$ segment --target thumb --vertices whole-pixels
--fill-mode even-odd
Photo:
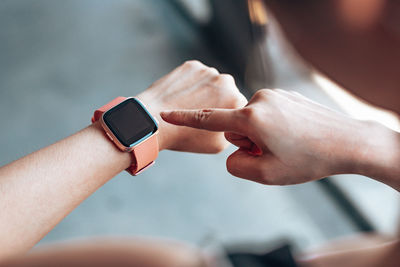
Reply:
[[[241,126],[240,122],[238,124],[239,117],[236,109],[200,109],[196,110],[186,110],[164,111],[160,113],[161,117],[167,122],[177,125],[186,126],[199,129],[203,129],[211,131],[221,131],[240,132]]]
[[[274,159],[269,155],[258,156],[251,153],[251,151],[247,149],[238,149],[227,158],[226,164],[228,172],[234,176],[254,181],[259,183],[266,184],[272,184],[271,177],[268,177],[273,173],[268,173],[267,170],[271,171],[269,165],[274,165]]]
[[[250,154],[248,149],[240,148],[228,157],[226,163],[228,172],[235,176],[242,178],[253,180],[262,175],[261,171],[262,163],[261,157],[252,155]]]

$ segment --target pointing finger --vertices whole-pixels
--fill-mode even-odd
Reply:
[[[191,127],[199,129],[203,129],[211,131],[221,131],[225,132],[227,131],[239,133],[241,132],[241,125],[239,122],[239,118],[236,114],[238,110],[232,109],[200,109],[196,110],[185,110],[165,111],[160,113],[161,117],[167,122],[172,124]]]

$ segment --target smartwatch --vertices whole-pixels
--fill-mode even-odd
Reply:
[[[158,155],[159,149],[157,136],[158,132],[158,124],[156,119],[149,113],[144,104],[137,99],[132,97],[118,97],[95,111],[92,119],[92,123],[99,121],[109,139],[122,151],[132,153],[133,157],[133,164],[126,170],[132,175],[137,175],[152,165],[155,161]]]

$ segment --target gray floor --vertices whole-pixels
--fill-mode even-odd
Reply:
[[[213,62],[202,42],[177,18],[164,1],[92,0],[51,1],[3,0],[0,4],[0,122],[2,128],[0,143],[0,166],[15,159],[67,136],[87,125],[93,110],[117,95],[134,95],[187,59],[198,58]],[[213,156],[163,152],[154,167],[138,177],[134,178],[125,173],[120,174],[83,203],[43,239],[42,243],[99,235],[135,235],[158,236],[190,241],[199,244],[206,240],[228,243],[239,241],[267,241],[286,237],[303,248],[320,244],[326,240],[353,232],[353,228],[315,183],[285,187],[268,187],[231,177],[225,169],[225,159],[233,148],[223,153]],[[287,84],[294,85],[298,84],[292,76]]]

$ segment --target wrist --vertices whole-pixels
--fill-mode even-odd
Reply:
[[[172,134],[169,134],[169,130],[166,124],[162,119],[160,116],[160,113],[163,109],[162,105],[158,102],[156,97],[152,95],[150,91],[148,90],[147,90],[134,97],[139,99],[140,101],[146,105],[146,107],[152,116],[156,118],[158,122],[159,132],[157,136],[159,145],[159,151],[161,151],[169,148],[172,140],[171,139]]]
[[[91,139],[93,143],[93,147],[97,147],[96,151],[102,151],[101,154],[106,155],[106,159],[103,161],[112,163],[111,165],[116,169],[118,173],[126,169],[131,165],[132,161],[132,157],[129,153],[125,153],[120,150],[112,143],[106,135],[102,127],[99,122],[95,122],[89,126],[88,125],[87,131],[90,131],[92,135]]]
[[[345,174],[362,174],[360,173],[365,163],[363,158],[370,139],[371,131],[369,130],[370,126],[366,122],[346,117],[341,119],[336,124],[333,120],[331,133],[326,140],[327,150],[325,150],[322,158],[324,162],[319,166],[326,166],[323,171],[326,175]]]
[[[358,148],[357,159],[355,160],[356,164],[354,166],[354,173],[360,174],[382,182],[391,186],[398,190],[400,189],[400,133],[394,131],[387,128],[378,122],[367,121],[362,122],[365,126],[363,132],[363,145]]]
[[[155,119],[146,108],[142,102],[132,97],[117,97],[108,103],[95,110],[94,114],[92,118],[92,122],[98,122],[94,127],[100,125],[102,129],[108,137],[120,151],[129,152],[132,163],[125,169],[132,175],[137,175],[153,164],[160,150],[158,134],[159,132],[159,126]],[[161,149],[164,147],[163,142],[161,142]]]

